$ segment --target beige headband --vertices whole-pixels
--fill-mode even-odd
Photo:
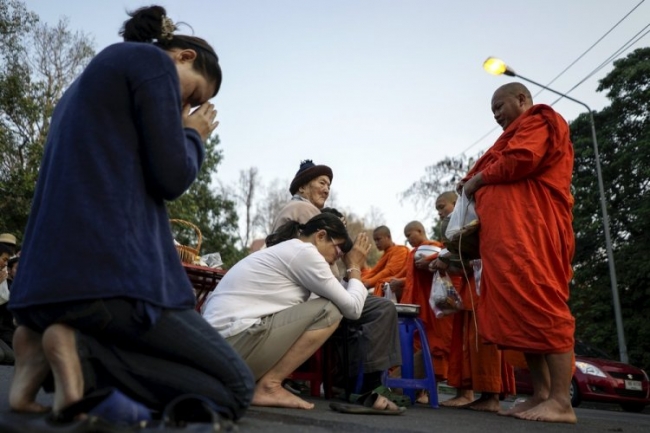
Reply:
[[[162,18],[161,35],[161,39],[167,40],[171,40],[173,37],[173,32],[177,29],[175,25],[171,19],[166,16],[163,16]]]

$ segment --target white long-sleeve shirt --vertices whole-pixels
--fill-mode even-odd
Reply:
[[[340,310],[344,317],[351,319],[359,319],[368,292],[359,279],[352,279],[345,285],[334,277],[329,265],[313,244],[297,239],[293,239],[253,253],[239,262],[228,271],[215,289],[209,296],[202,310],[203,317],[225,337],[233,336],[260,322],[262,318],[307,301],[312,293],[331,300]]]

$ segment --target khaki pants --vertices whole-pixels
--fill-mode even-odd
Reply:
[[[293,345],[306,331],[326,328],[340,321],[342,316],[338,308],[330,301],[324,298],[316,298],[263,318],[261,322],[236,335],[230,337],[226,339],[234,348],[252,370],[256,381],[266,374],[286,353]]]

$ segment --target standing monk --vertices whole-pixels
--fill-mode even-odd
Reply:
[[[447,380],[448,358],[450,349],[453,319],[450,317],[436,318],[429,304],[433,275],[428,269],[428,264],[437,258],[437,253],[421,257],[416,260],[417,249],[422,245],[432,245],[440,248],[444,246],[439,242],[428,239],[423,225],[418,221],[412,221],[405,226],[404,235],[413,248],[410,253],[404,272],[390,282],[391,289],[401,294],[400,302],[406,304],[416,304],[421,306],[420,317],[424,325],[436,375],[437,380]]]
[[[463,302],[463,309],[453,315],[453,327],[449,359],[448,384],[458,390],[455,397],[440,403],[441,406],[452,407],[461,407],[479,411],[498,412],[500,408],[499,393],[515,394],[513,368],[504,363],[501,351],[493,344],[487,344],[478,334],[476,329],[480,327],[475,318],[475,311],[480,299],[476,294],[472,267],[467,259],[462,262],[460,256],[447,251],[430,264],[430,269],[447,273]],[[444,243],[447,247],[449,242],[445,234],[457,197],[455,191],[446,191],[438,197],[435,204],[441,223],[441,235]],[[474,400],[474,391],[480,392],[480,397]]]
[[[496,142],[477,162],[460,184],[468,196],[475,196],[477,213],[481,222],[480,249],[483,265],[481,285],[481,303],[477,312],[482,337],[502,348],[524,352],[532,376],[534,393],[530,400],[502,413],[523,419],[552,422],[576,423],[577,419],[570,402],[569,391],[572,372],[575,321],[568,306],[569,284],[572,277],[571,263],[574,251],[574,236],[572,226],[573,198],[570,191],[573,163],[573,150],[566,121],[548,105],[534,105],[529,90],[520,83],[511,83],[498,88],[492,97],[491,106],[496,121],[505,130]]]
[[[388,227],[382,225],[374,229],[373,234],[373,239],[378,250],[383,251],[383,255],[373,268],[362,270],[362,281],[367,288],[374,288],[374,296],[383,296],[383,283],[388,282],[404,269],[409,253],[409,249],[403,245],[396,245],[392,239],[391,233]]]

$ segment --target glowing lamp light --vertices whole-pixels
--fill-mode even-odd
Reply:
[[[501,60],[493,57],[489,57],[483,64],[483,68],[489,73],[493,75],[503,75],[503,74],[511,76],[515,76],[514,71],[510,70],[506,64]]]

